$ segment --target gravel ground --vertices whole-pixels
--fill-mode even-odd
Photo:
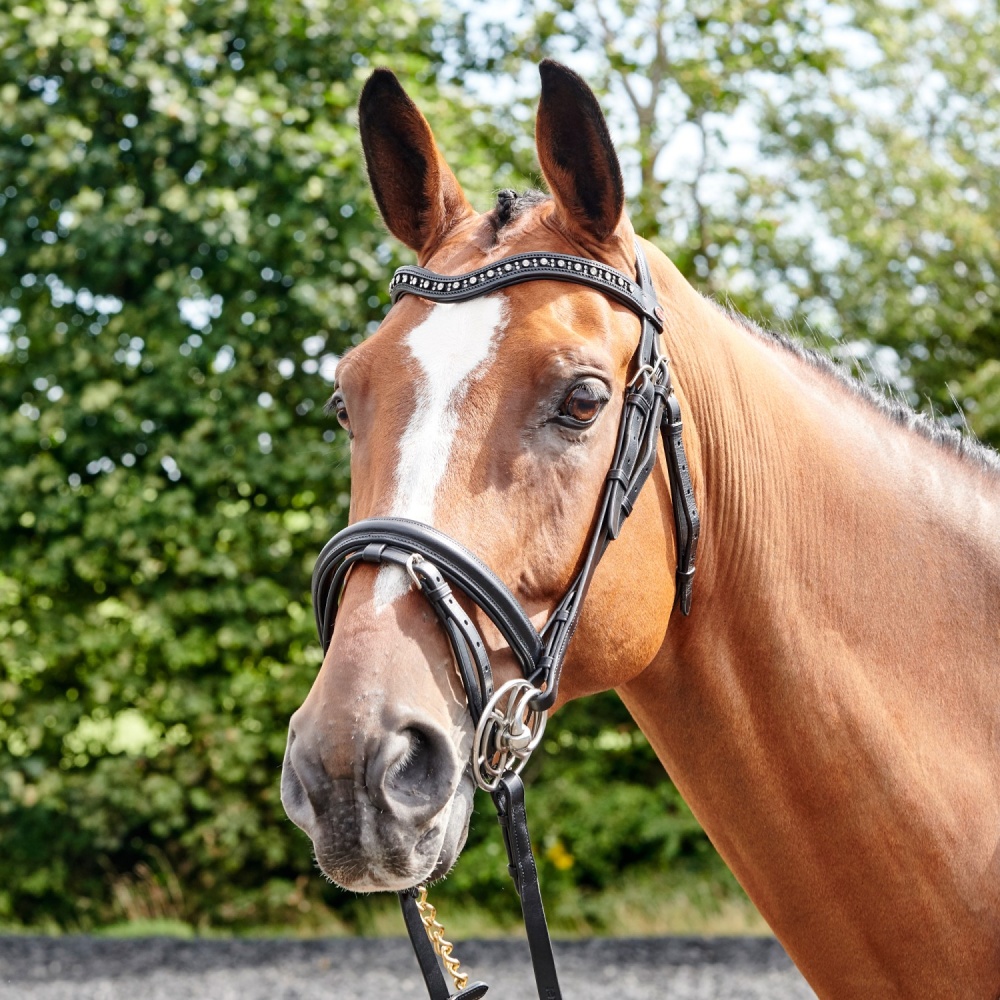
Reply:
[[[370,1000],[374,997],[427,1000],[408,942],[402,939],[256,940],[100,939],[81,937],[52,938],[0,936],[0,1000]],[[565,1000],[814,1000],[814,995],[774,940],[746,938],[664,938],[660,939],[599,939],[555,943]],[[472,977],[492,984],[488,1000],[528,1000],[535,996],[526,945],[518,940],[460,942],[455,951]]]

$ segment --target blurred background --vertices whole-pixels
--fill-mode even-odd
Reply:
[[[860,377],[1000,444],[1000,107],[998,6],[991,0],[558,0],[403,4],[381,0],[6,0],[0,4],[0,821],[0,929],[209,932],[400,933],[394,900],[351,896],[326,883],[312,864],[309,841],[282,814],[278,785],[288,717],[301,702],[321,661],[308,593],[312,562],[325,540],[346,521],[349,491],[347,442],[324,412],[335,355],[375,330],[387,307],[386,278],[409,255],[384,233],[366,187],[353,105],[372,66],[391,66],[421,106],[472,202],[485,211],[501,187],[541,187],[531,134],[539,58],[552,54],[584,74],[600,95],[622,155],[636,229],[660,245],[699,289],[836,356]],[[532,767],[529,802],[548,909],[559,932],[760,931],[764,928],[615,697],[605,694],[559,712]],[[435,898],[458,933],[498,933],[518,919],[490,804],[480,804],[465,855]]]

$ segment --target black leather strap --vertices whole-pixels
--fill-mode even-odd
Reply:
[[[539,1000],[562,1000],[555,961],[543,907],[536,866],[529,837],[524,799],[524,787],[519,775],[509,774],[501,778],[493,797],[509,861],[508,870],[515,884],[520,899]]]
[[[446,579],[465,593],[490,617],[512,649],[526,675],[533,672],[542,647],[541,638],[517,601],[500,579],[476,556],[455,540],[427,525],[406,518],[370,518],[348,526],[331,539],[318,556],[312,583],[314,610],[321,639],[325,649],[330,641],[340,593],[333,585],[342,560],[354,552],[378,554],[378,544],[385,547],[374,561],[390,561],[404,567],[410,554],[415,552],[436,564]]]
[[[450,1000],[450,993],[443,970],[431,943],[426,933],[416,901],[417,889],[408,889],[398,893],[405,924],[412,947],[427,988],[430,1000]]]
[[[663,434],[671,488],[677,547],[676,593],[678,605],[684,615],[689,615],[691,610],[693,578],[695,571],[695,561],[700,530],[700,519],[696,503],[682,439],[682,423],[679,403],[672,394],[667,400],[663,416]]]
[[[582,567],[540,636],[501,579],[461,544],[429,526],[401,518],[376,518],[356,523],[334,536],[319,556],[313,578],[313,595],[318,629],[325,648],[330,641],[340,594],[349,566],[358,560],[404,564],[414,552],[437,565],[448,582],[463,591],[492,619],[512,649],[525,676],[545,691],[532,704],[536,710],[548,710],[556,700],[561,667],[594,571],[609,541],[617,537],[656,461],[658,438],[661,432],[667,459],[678,553],[677,602],[683,614],[690,614],[694,564],[700,525],[684,451],[679,406],[672,392],[668,360],[660,351],[659,337],[663,316],[656,302],[646,260],[637,244],[637,283],[600,263],[566,255],[520,254],[464,275],[444,276],[419,268],[400,268],[394,277],[392,295],[415,294],[436,301],[458,301],[527,280],[554,278],[593,286],[627,304],[642,320],[632,379],[626,389],[614,460],[607,476],[596,529],[589,542]],[[481,678],[488,678],[489,664],[475,628],[455,612],[435,606],[452,640],[475,719],[485,703],[480,685],[472,685],[469,654],[482,653],[477,672]]]
[[[398,893],[405,923],[412,947],[427,989],[430,1000],[480,1000],[488,991],[488,985],[476,980],[454,995],[450,994],[444,972],[424,927],[416,900],[418,889],[408,889]]]
[[[544,675],[545,692],[534,700],[532,707],[542,712],[555,704],[564,656],[576,627],[586,593],[598,562],[610,541],[618,537],[624,519],[628,517],[655,464],[664,418],[670,402],[680,411],[672,391],[668,359],[660,352],[659,326],[641,312],[642,325],[632,379],[626,389],[615,454],[606,479],[600,514],[581,569],[543,633],[546,645],[538,673]],[[677,600],[683,614],[689,614],[696,542],[699,526],[680,430],[675,433],[662,433],[669,471],[677,467],[677,480],[683,488],[675,488],[674,472],[669,473],[678,546]],[[652,287],[645,259],[637,245],[638,288],[643,292]],[[682,550],[686,561],[681,563]]]
[[[438,302],[456,302],[478,297],[498,289],[531,280],[557,280],[592,287],[627,306],[662,330],[663,314],[649,288],[648,280],[637,283],[617,270],[600,262],[571,255],[538,251],[509,256],[471,272],[458,275],[443,275],[415,265],[398,268],[390,282],[390,299],[393,304],[403,295],[412,294]]]
[[[436,565],[425,558],[413,565],[413,571],[420,581],[421,591],[434,608],[445,627],[455,656],[466,693],[473,725],[477,724],[487,703],[494,693],[491,666],[482,637],[464,610],[455,599],[449,585]]]

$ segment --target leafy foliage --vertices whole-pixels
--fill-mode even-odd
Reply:
[[[2,127],[0,131],[0,458],[3,466],[0,673],[0,919],[80,926],[109,917],[113,883],[149,859],[149,845],[157,844],[186,891],[186,919],[213,922],[273,919],[289,906],[307,905],[297,884],[320,894],[305,839],[286,821],[278,800],[278,772],[289,714],[299,705],[320,661],[307,591],[312,562],[324,541],[346,518],[350,490],[344,444],[321,414],[334,356],[376,326],[384,311],[386,276],[398,261],[371,207],[351,120],[357,91],[372,62],[390,63],[418,87],[434,79],[430,22],[417,12],[376,4],[80,2],[40,1],[0,9]],[[425,103],[460,132],[472,191],[493,185],[477,149],[501,144],[488,124],[469,124],[462,95],[435,87]]]

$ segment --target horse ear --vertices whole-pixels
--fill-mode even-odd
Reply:
[[[624,205],[624,191],[621,170],[605,119],[594,93],[582,78],[560,63],[547,59],[540,64],[541,94],[536,121],[536,145],[541,169],[562,216],[569,225],[586,233],[600,242],[606,241],[616,229],[621,219]]]
[[[359,125],[369,181],[382,216],[390,232],[422,257],[428,256],[433,247],[452,226],[473,211],[453,173],[438,152],[430,126],[391,71],[379,67],[366,81],[359,100]]]

